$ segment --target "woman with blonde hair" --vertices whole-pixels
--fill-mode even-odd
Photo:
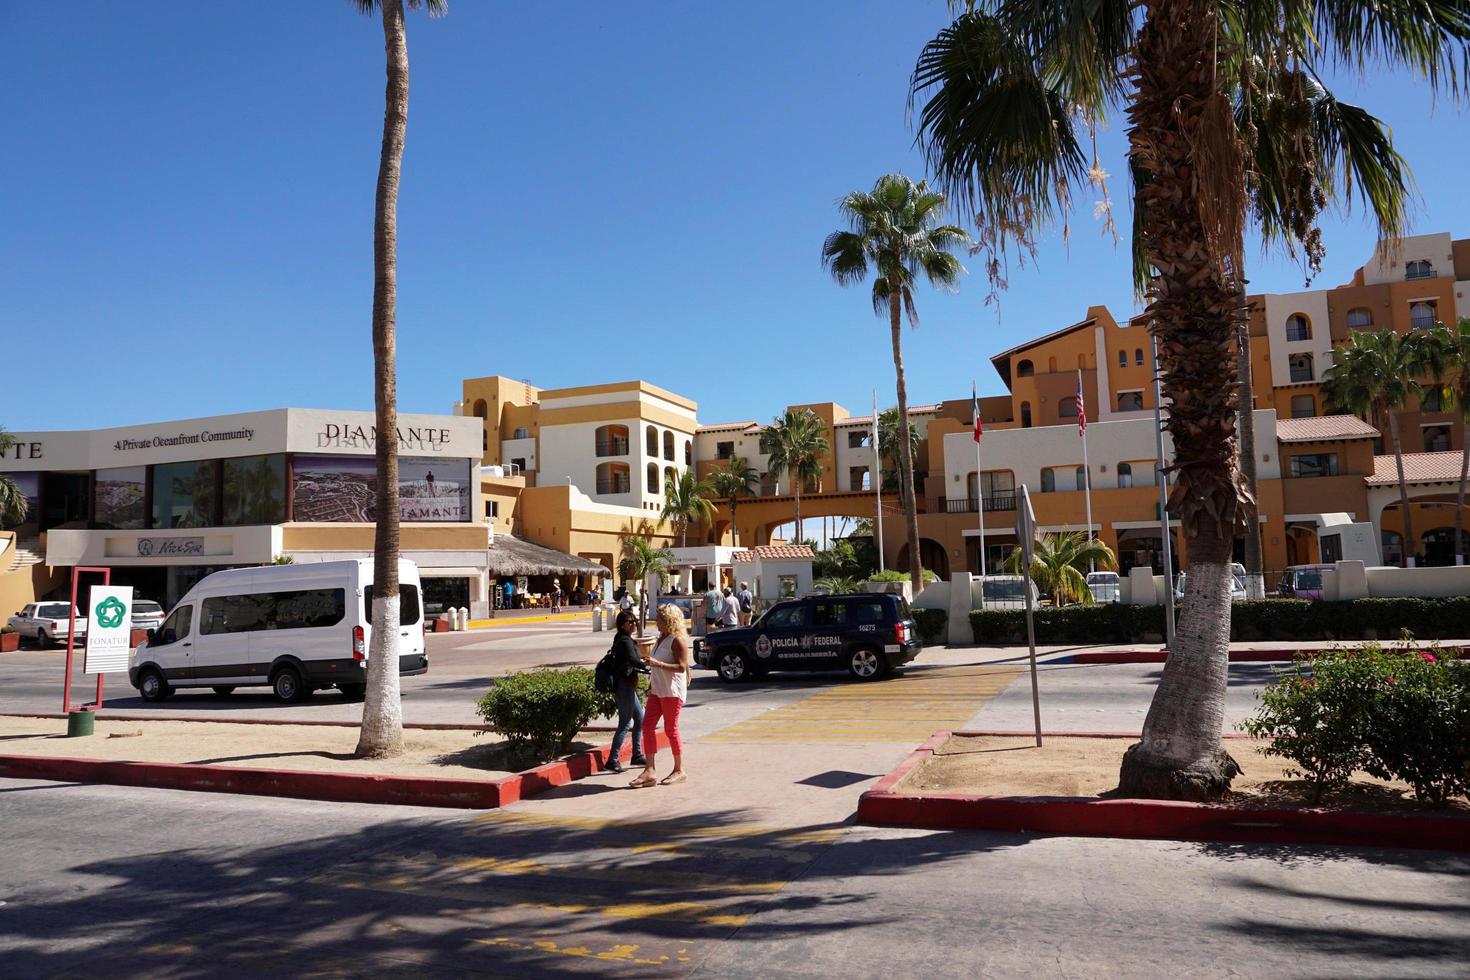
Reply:
[[[637,788],[680,783],[687,779],[682,763],[683,756],[679,720],[690,678],[691,649],[682,612],[671,603],[659,607],[657,614],[658,642],[652,653],[642,661],[651,670],[650,691],[644,711],[643,743],[645,766],[643,771],[629,786]],[[661,782],[656,777],[657,726],[661,719],[670,744],[675,767]]]

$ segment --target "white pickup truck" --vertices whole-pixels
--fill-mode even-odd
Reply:
[[[20,637],[36,640],[40,647],[48,647],[54,642],[66,642],[70,627],[71,605],[67,602],[40,602],[26,605],[20,612],[10,617],[9,623]],[[75,624],[75,640],[79,643],[85,639],[87,632],[87,621],[79,615]]]

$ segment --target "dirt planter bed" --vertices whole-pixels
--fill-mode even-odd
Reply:
[[[494,736],[478,738],[475,731],[407,730],[405,758],[378,762],[349,758],[356,741],[355,731],[323,726],[234,726],[227,722],[161,722],[132,719],[98,720],[94,736],[66,740],[51,719],[0,718],[7,754],[0,755],[0,776],[338,801],[484,809],[503,806],[605,769],[609,747],[588,747],[559,760],[521,771],[509,771]],[[668,746],[660,732],[660,750]],[[283,762],[292,768],[273,768]]]
[[[1280,777],[1280,761],[1259,756],[1250,739],[1231,739],[1227,747],[1248,772],[1242,783],[1255,789],[1218,805],[1100,797],[1095,794],[1116,785],[1117,762],[1136,734],[1046,734],[1043,751],[1060,750],[1042,763],[1030,735],[996,732],[939,732],[859,799],[858,820],[871,825],[1129,838],[1365,846],[1470,851],[1470,808],[1462,800],[1448,809],[1434,810],[1396,799],[1392,784],[1367,784],[1345,800],[1329,798],[1315,807],[1293,798],[1300,795],[1262,766],[1269,764]],[[1010,756],[977,785],[947,761],[968,751]],[[1078,773],[1075,752],[1112,759],[1108,776],[1095,764]],[[1252,777],[1253,768],[1267,778]]]

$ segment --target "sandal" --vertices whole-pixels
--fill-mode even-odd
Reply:
[[[657,785],[657,781],[655,777],[640,776],[629,783],[629,788],[645,788]]]
[[[658,783],[665,786],[685,782],[688,776],[683,772],[677,773],[672,773]]]

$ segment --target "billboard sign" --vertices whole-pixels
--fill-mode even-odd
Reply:
[[[131,609],[133,593],[132,587],[103,585],[91,587],[87,608],[87,634],[83,669],[86,674],[118,673],[127,671],[130,657]]]

